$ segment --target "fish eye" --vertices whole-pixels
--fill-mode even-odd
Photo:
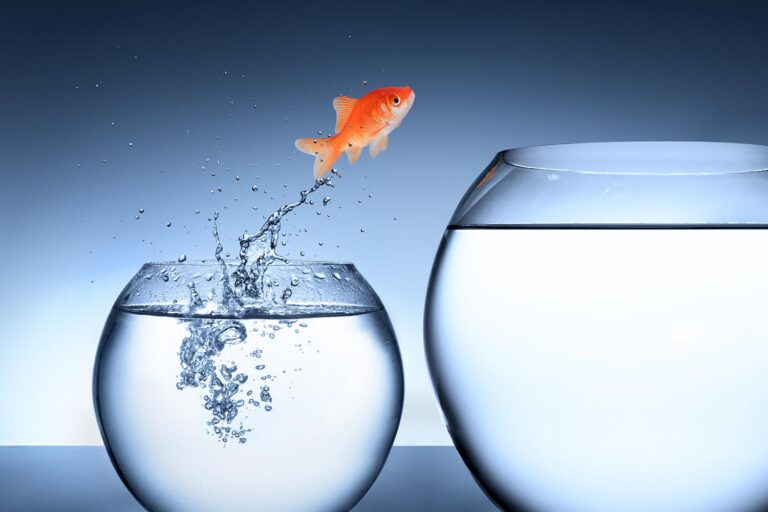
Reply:
[[[397,96],[396,95],[393,99],[393,103],[396,105],[398,105],[400,102],[400,98]]]

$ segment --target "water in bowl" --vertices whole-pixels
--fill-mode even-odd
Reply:
[[[763,256],[768,254],[768,230],[731,228],[637,229],[598,226],[588,229],[541,229],[518,227],[448,229],[441,248],[428,301],[425,328],[430,367],[449,430],[460,453],[487,493],[504,509],[585,512],[683,512],[761,510],[768,505],[768,327],[765,311],[768,279]]]
[[[400,417],[399,387],[388,385],[399,372],[399,357],[386,315],[381,309],[347,307],[313,314],[297,310],[295,314],[233,318],[180,316],[157,309],[147,310],[116,307],[107,322],[99,370],[95,380],[103,430],[108,433],[109,450],[124,480],[139,501],[152,510],[271,510],[347,510],[363,496],[383,464]],[[210,340],[211,350],[197,349],[198,368],[194,377],[184,359],[185,350],[196,351],[184,343],[200,339]]]

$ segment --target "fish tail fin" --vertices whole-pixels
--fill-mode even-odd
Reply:
[[[338,148],[334,136],[327,138],[300,138],[295,141],[295,147],[300,151],[315,156],[314,168],[313,169],[315,179],[319,179],[329,172],[342,153]]]

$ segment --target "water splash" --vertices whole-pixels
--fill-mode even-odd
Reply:
[[[177,385],[178,390],[189,388],[207,388],[208,392],[203,397],[203,406],[213,415],[208,424],[214,434],[223,444],[234,438],[241,444],[246,442],[246,433],[250,431],[241,424],[237,427],[232,426],[246,402],[241,393],[241,386],[249,380],[246,373],[236,373],[238,366],[218,363],[227,347],[245,342],[248,336],[247,330],[243,324],[235,320],[209,319],[196,319],[189,322],[188,335],[183,340],[179,354],[181,371]],[[231,274],[226,262],[218,227],[219,212],[213,215],[213,235],[216,243],[214,254],[220,269],[221,298],[212,293],[206,300],[201,297],[192,281],[188,283],[190,296],[189,307],[190,316],[213,311],[225,312],[238,316],[247,309],[268,309],[270,305],[266,298],[264,277],[269,266],[275,262],[288,260],[276,252],[280,236],[283,218],[296,208],[308,201],[308,197],[323,186],[334,186],[327,177],[315,181],[314,186],[300,192],[299,201],[285,204],[273,212],[255,234],[244,233],[239,239],[239,264]],[[247,403],[256,407],[263,403],[265,412],[273,409],[269,386],[263,384],[259,394],[260,402],[250,397]],[[294,292],[287,286],[279,297],[285,305]],[[259,359],[263,351],[257,349],[250,354]],[[291,286],[299,285],[298,278],[291,278]],[[265,369],[264,363],[255,366],[256,371]],[[186,262],[186,256],[180,255],[178,262]],[[279,330],[281,326],[275,325],[272,330]],[[269,338],[274,338],[274,332],[269,332]],[[252,391],[248,391],[245,396],[251,396]],[[206,276],[207,281],[213,276]]]
[[[333,183],[327,178],[322,178],[315,181],[314,186],[300,192],[300,199],[295,202],[285,204],[272,213],[257,232],[253,234],[244,233],[239,239],[240,247],[239,255],[240,263],[237,269],[233,272],[234,288],[233,292],[240,304],[245,300],[258,301],[264,297],[264,274],[267,268],[276,261],[286,262],[288,259],[276,253],[283,218],[294,209],[307,202],[309,196],[323,186],[333,187]],[[251,258],[251,246],[256,242],[262,242],[262,250],[249,266]]]

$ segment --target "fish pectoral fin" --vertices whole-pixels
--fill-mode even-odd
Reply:
[[[362,150],[362,146],[352,146],[345,151],[351,164],[355,164],[359,160]]]
[[[333,101],[333,106],[337,114],[335,132],[340,133],[346,124],[357,101],[357,99],[345,96],[335,97]]]
[[[388,143],[388,135],[383,135],[373,141],[369,147],[370,156],[375,159],[379,154],[379,153],[387,149]]]

